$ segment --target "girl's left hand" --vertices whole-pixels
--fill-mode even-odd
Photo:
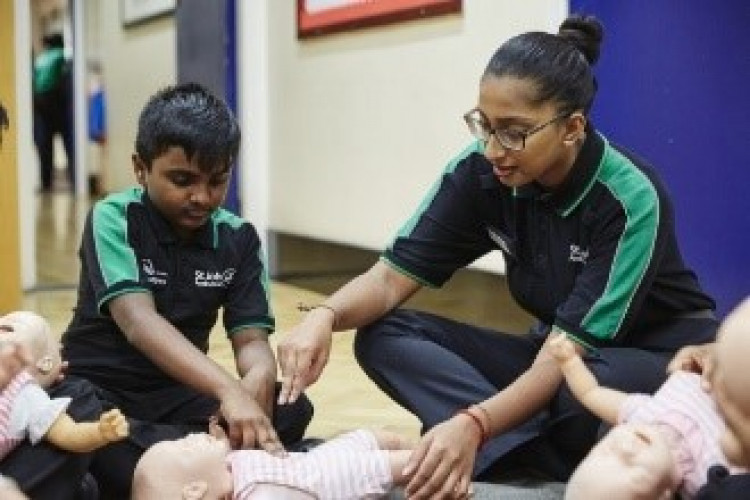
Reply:
[[[473,469],[477,449],[481,440],[481,432],[468,416],[460,414],[432,428],[425,434],[411,455],[403,473],[409,480],[405,490],[407,499],[463,499],[469,497]]]

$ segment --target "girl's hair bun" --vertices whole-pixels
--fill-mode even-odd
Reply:
[[[601,43],[603,38],[603,28],[600,22],[594,16],[572,15],[561,24],[557,35],[570,42],[582,53],[589,64],[593,66],[597,61],[599,57]]]

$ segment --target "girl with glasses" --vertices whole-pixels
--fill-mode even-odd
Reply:
[[[408,498],[465,498],[471,481],[523,469],[564,482],[597,440],[602,422],[578,403],[568,389],[547,345],[550,333],[566,333],[600,383],[621,391],[652,393],[665,379],[667,362],[681,346],[712,341],[717,327],[714,302],[702,289],[693,271],[683,261],[675,233],[671,201],[654,169],[646,161],[610,141],[588,120],[597,87],[592,68],[598,58],[604,29],[595,18],[571,16],[562,23],[557,34],[530,31],[509,39],[496,50],[480,79],[477,103],[463,118],[475,140],[450,161],[415,213],[396,235],[377,263],[312,310],[278,347],[283,380],[281,401],[293,401],[319,376],[327,360],[333,331],[357,328],[354,351],[363,370],[388,396],[421,419],[424,434],[406,466]],[[538,320],[526,335],[518,335],[474,326],[398,307],[422,287],[440,287],[458,270],[493,250],[504,253],[508,286],[516,302]]]

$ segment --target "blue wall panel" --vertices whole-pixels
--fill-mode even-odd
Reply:
[[[722,315],[750,293],[750,0],[628,0],[624,1],[570,0],[570,11],[596,15],[606,26],[601,58],[596,68],[600,89],[592,114],[593,121],[610,139],[631,149],[650,160],[661,173],[674,199],[678,233],[686,261],[697,271],[703,285],[717,300]]]

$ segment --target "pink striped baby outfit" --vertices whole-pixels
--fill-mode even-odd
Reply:
[[[684,498],[691,498],[701,486],[706,483],[708,469],[714,465],[723,465],[728,467],[728,463],[719,446],[719,440],[724,430],[724,424],[719,414],[714,400],[701,388],[701,379],[699,375],[683,371],[679,371],[671,375],[653,396],[638,394],[630,395],[620,410],[619,423],[639,423],[663,425],[674,429],[680,437],[673,452],[678,464],[678,469],[683,480],[680,491]],[[744,471],[738,468],[733,468],[733,473]]]
[[[232,472],[234,484],[233,500],[248,500],[253,498],[253,489],[260,483],[282,485],[299,490],[321,500],[360,500],[380,498],[386,495],[392,485],[387,452],[379,449],[374,435],[370,431],[358,430],[337,437],[305,453],[290,453],[288,457],[280,458],[261,450],[243,450],[231,452],[227,459]]]

